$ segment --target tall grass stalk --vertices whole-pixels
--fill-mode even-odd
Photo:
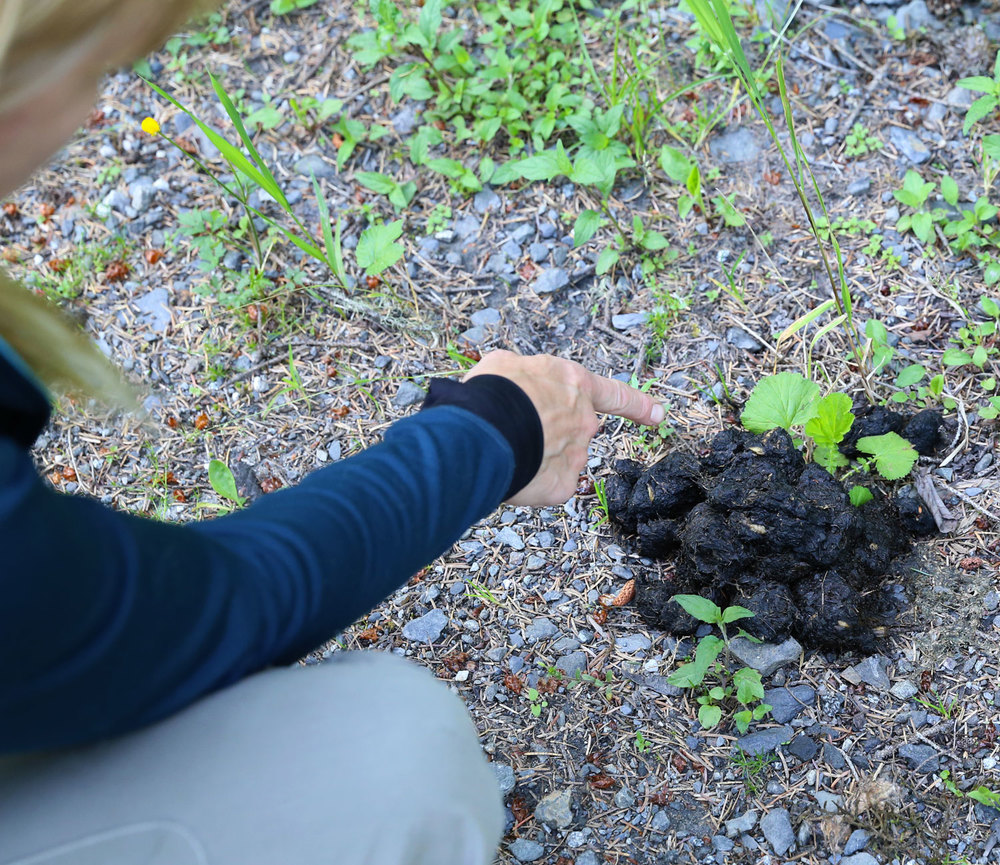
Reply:
[[[833,252],[832,261],[807,194],[807,189],[811,188],[829,225],[830,219],[821,190],[798,140],[780,52],[775,54],[776,73],[785,122],[792,146],[794,165],[779,137],[764,102],[765,96],[744,52],[727,5],[727,0],[688,0],[688,4],[702,29],[731,61],[758,115],[762,120],[776,146],[805,212],[831,286],[832,298],[838,312],[835,321],[842,325],[869,400],[874,401],[867,361],[859,348],[853,317],[853,306],[850,288],[846,277],[841,247],[834,232],[829,232],[829,242]],[[804,0],[798,0],[788,15],[776,44],[780,42]]]

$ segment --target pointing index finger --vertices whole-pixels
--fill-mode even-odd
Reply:
[[[650,396],[625,383],[588,372],[588,385],[591,398],[595,411],[620,416],[644,425],[657,425],[663,421],[665,414],[663,407]]]

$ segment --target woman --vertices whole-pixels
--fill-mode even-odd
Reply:
[[[435,382],[421,413],[394,424],[382,444],[310,475],[299,487],[269,495],[242,512],[203,523],[172,526],[113,512],[88,499],[54,493],[38,478],[27,450],[48,416],[48,393],[68,387],[122,406],[132,397],[100,354],[41,301],[4,276],[0,282],[0,546],[0,793],[0,863],[277,863],[472,864],[492,862],[504,823],[499,793],[463,704],[425,671],[392,656],[358,652],[317,668],[284,668],[369,610],[498,504],[555,505],[572,495],[601,411],[655,425],[664,413],[647,395],[557,358],[490,353],[460,382]],[[86,117],[100,73],[150,49],[199,4],[113,0],[0,0],[0,195],[13,190]]]

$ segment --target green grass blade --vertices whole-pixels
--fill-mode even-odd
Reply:
[[[270,181],[269,185],[264,188],[288,211],[289,205],[273,174],[255,147],[237,110],[231,99],[214,75],[210,72],[210,80],[217,96],[231,120],[248,152],[262,175]]]
[[[318,208],[322,233],[326,250],[326,262],[336,277],[343,282],[343,275],[342,252],[340,242],[340,223],[338,219],[336,238],[331,228],[329,208],[318,182],[314,175],[312,180]]]
[[[822,315],[836,305],[835,301],[831,298],[816,307],[798,318],[784,330],[780,334],[777,339],[777,344],[779,345],[800,330]]]
[[[241,151],[225,139],[222,135],[202,121],[188,109],[156,84],[147,80],[147,84],[156,92],[190,117],[195,124],[202,130],[212,143],[232,165],[234,169],[238,170],[277,199],[278,195],[273,195],[270,182],[246,157]]]

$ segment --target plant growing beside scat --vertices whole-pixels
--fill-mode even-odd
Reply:
[[[803,440],[813,460],[833,474],[849,465],[849,459],[839,450],[855,420],[850,398],[843,393],[833,393],[821,398],[818,384],[795,372],[784,372],[760,379],[748,399],[741,417],[744,427],[754,433],[761,433],[780,427],[794,436],[800,428],[804,434]],[[885,434],[860,437],[854,446],[866,456],[858,459],[858,468],[867,471],[873,468],[886,480],[899,480],[909,473],[919,456],[911,443],[894,431]],[[858,504],[855,498],[869,499],[859,492],[852,494],[852,502]]]
[[[725,664],[719,661],[719,655],[729,651],[730,637],[726,626],[739,620],[756,616],[753,612],[741,606],[731,606],[723,610],[711,601],[696,595],[681,595],[671,598],[690,615],[702,622],[718,627],[721,637],[709,634],[701,638],[696,648],[693,660],[680,665],[667,680],[676,687],[704,691],[697,696],[699,722],[704,729],[712,729],[722,721],[724,710],[734,702],[742,707],[733,713],[733,721],[741,734],[746,733],[752,722],[760,720],[771,710],[771,706],[763,702],[764,690],[760,673],[748,667],[739,668],[730,674]],[[706,686],[706,678],[717,683]]]

